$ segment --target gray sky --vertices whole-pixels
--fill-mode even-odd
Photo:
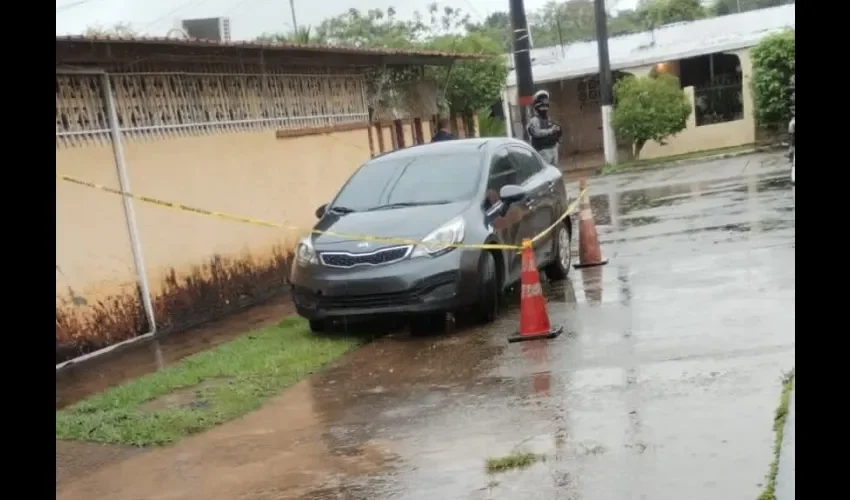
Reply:
[[[287,31],[292,22],[288,0],[56,0],[56,34],[80,34],[88,27],[98,25],[108,27],[120,22],[129,22],[136,30],[149,35],[164,36],[171,28],[176,26],[179,19],[222,16],[231,18],[232,39],[250,39],[264,32]],[[295,0],[297,21],[301,26],[315,25],[325,18],[344,12],[353,6],[360,9],[395,7],[400,18],[410,18],[415,10],[424,12],[432,0]],[[482,19],[492,11],[507,10],[509,0],[454,0],[450,2],[437,2],[458,7],[467,12],[476,20]],[[547,0],[526,0],[526,8],[530,10],[542,6]],[[623,8],[634,7],[638,0],[619,0],[616,7]]]

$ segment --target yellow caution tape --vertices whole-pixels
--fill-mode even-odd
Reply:
[[[408,239],[355,234],[340,233],[329,231],[314,230],[296,226],[204,209],[167,201],[151,197],[133,194],[99,184],[86,181],[66,175],[57,174],[57,179],[98,190],[126,197],[150,204],[172,209],[236,222],[300,232],[326,235],[353,240],[404,245],[420,245],[429,246],[428,242]],[[496,249],[521,250],[531,246],[545,236],[572,213],[574,213],[579,201],[586,193],[586,189],[581,191],[578,197],[572,202],[564,213],[550,226],[530,240],[524,240],[522,245],[496,244],[470,244],[458,243],[447,245],[447,247],[476,249]]]

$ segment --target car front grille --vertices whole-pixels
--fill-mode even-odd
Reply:
[[[420,281],[409,290],[398,292],[350,295],[339,295],[335,296],[315,294],[299,287],[295,288],[295,299],[298,304],[321,309],[338,309],[403,306],[417,303],[420,298],[441,286],[455,284],[459,278],[456,271],[448,271],[431,276]]]
[[[320,252],[320,257],[322,264],[329,267],[342,268],[350,268],[364,265],[375,266],[389,264],[400,261],[408,256],[412,250],[412,246],[406,245],[381,249],[376,251],[363,253],[337,252]]]

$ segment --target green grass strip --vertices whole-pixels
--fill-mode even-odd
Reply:
[[[344,354],[359,344],[359,340],[348,336],[328,337],[312,334],[304,320],[289,316],[276,325],[251,332],[235,340],[186,358],[165,369],[128,382],[91,397],[56,413],[56,438],[138,446],[159,445],[174,442],[188,435],[205,430],[259,408],[265,400]],[[151,409],[144,407],[147,403],[180,390],[188,391],[202,382],[188,404]]]
[[[795,373],[793,369],[783,376],[782,387],[782,391],[779,405],[775,412],[773,427],[775,433],[774,452],[774,458],[770,464],[769,471],[766,478],[767,482],[764,490],[757,500],[775,500],[775,491],[781,447],[784,435],[784,428],[788,413],[791,394],[792,389],[794,385]]]

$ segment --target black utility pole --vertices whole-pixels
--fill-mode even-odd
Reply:
[[[604,0],[594,0],[595,21],[599,59],[599,75],[603,136],[604,155],[606,164],[617,164],[617,153],[616,140],[611,121],[613,105],[612,74],[610,64],[608,48],[607,17]]]
[[[530,39],[523,0],[510,0],[510,10],[513,33],[513,55],[519,108],[523,130],[523,138],[529,141],[527,128],[533,96],[533,80],[530,53]]]

